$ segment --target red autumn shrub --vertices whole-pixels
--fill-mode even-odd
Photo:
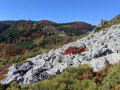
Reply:
[[[85,48],[81,47],[69,47],[68,50],[67,48],[63,54],[65,55],[72,54],[70,53],[75,54],[80,54],[80,53],[85,51]]]

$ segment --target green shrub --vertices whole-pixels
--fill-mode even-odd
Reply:
[[[8,88],[5,90],[20,90],[21,88],[19,84],[20,83],[14,82],[12,82]]]
[[[33,84],[23,85],[23,90],[56,90],[57,87],[52,85],[54,83],[49,81],[51,80],[43,80],[45,81],[38,82]]]
[[[5,89],[4,85],[0,83],[0,90],[5,90]]]
[[[93,70],[93,68],[89,66],[85,65],[81,65],[83,66],[75,67],[67,68],[66,71],[70,73],[76,73],[74,72],[80,73],[87,72],[85,71],[90,72],[94,71]]]
[[[78,81],[74,82],[71,86],[71,90],[98,90],[97,85],[93,82],[87,79],[84,80],[80,81]]]
[[[112,67],[112,68],[108,70],[108,75],[103,79],[102,83],[104,88],[109,88],[107,89],[116,88],[114,87],[120,84],[120,64],[116,65],[118,66]]]

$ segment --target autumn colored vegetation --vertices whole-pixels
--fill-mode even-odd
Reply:
[[[68,47],[70,48],[66,49],[64,53],[63,54],[63,55],[74,54],[80,54],[80,53],[85,51],[85,48],[81,47]]]
[[[11,44],[7,44],[0,47],[3,49],[0,50],[1,56],[7,59],[13,57],[22,53],[23,53],[24,49],[21,47],[17,47],[11,45]]]

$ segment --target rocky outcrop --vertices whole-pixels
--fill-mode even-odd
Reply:
[[[54,74],[58,74],[68,67],[81,65],[83,64],[87,64],[93,67],[94,69],[94,71],[98,71],[104,68],[105,66],[105,61],[108,60],[110,64],[114,64],[120,61],[120,25],[115,25],[113,26],[105,29],[100,31],[101,32],[94,33],[92,32],[87,36],[74,42],[64,45],[60,48],[53,50],[51,50],[47,53],[41,54],[31,58],[28,58],[26,63],[25,63],[21,66],[20,66],[16,64],[12,65],[9,69],[9,71],[6,78],[0,81],[0,82],[4,84],[8,84],[12,82],[13,81],[18,81],[22,84],[27,84],[33,82],[39,81],[41,80],[50,78],[50,76]],[[64,51],[70,47],[84,47],[86,51],[83,52],[79,54],[73,54],[63,55]]]
[[[102,27],[104,23],[103,19],[101,19],[100,24],[99,22],[98,27]]]

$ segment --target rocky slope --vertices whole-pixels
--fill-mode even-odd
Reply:
[[[13,81],[18,81],[22,84],[26,84],[37,81],[50,78],[50,76],[54,74],[58,74],[68,67],[81,65],[83,64],[87,64],[93,67],[94,69],[94,71],[98,71],[104,68],[105,66],[105,61],[108,60],[110,64],[114,64],[120,61],[120,25],[114,25],[109,28],[104,29],[99,32],[94,33],[94,31],[92,32],[87,36],[74,42],[64,45],[61,47],[55,50],[52,50],[47,53],[42,54],[38,55],[37,56],[32,58],[28,58],[26,63],[25,63],[21,66],[20,66],[16,64],[12,65],[9,69],[9,71],[6,78],[0,81],[0,82],[4,84],[8,84],[12,82]],[[86,51],[80,54],[72,55],[74,54],[65,55],[61,54],[69,47],[83,47],[87,50]]]

